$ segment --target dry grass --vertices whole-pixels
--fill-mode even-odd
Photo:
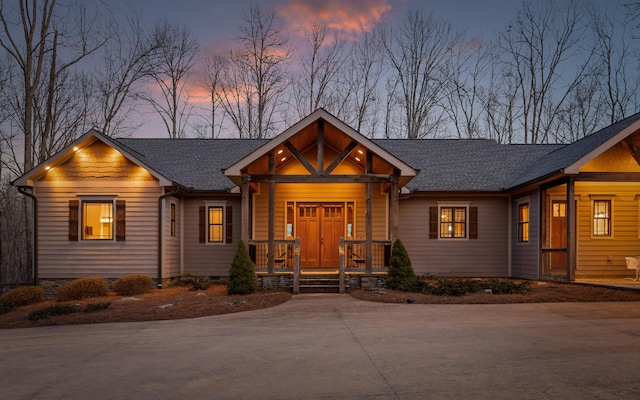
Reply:
[[[59,303],[52,300],[22,307],[0,316],[0,328],[20,328],[51,325],[86,324],[97,323],[145,321],[193,318],[267,308],[286,302],[292,296],[288,292],[278,291],[263,291],[248,295],[226,295],[226,286],[214,285],[207,290],[191,291],[184,287],[174,287],[157,290],[141,295],[135,296],[136,300],[129,300],[124,296],[118,296],[112,293],[104,297]],[[621,301],[640,301],[640,292],[576,284],[569,284],[549,282],[533,282],[532,290],[525,294],[494,295],[490,294],[473,294],[457,297],[428,295],[393,291],[387,289],[365,290],[353,290],[349,293],[355,298],[368,301],[395,303],[405,303],[409,300],[418,304],[496,304],[550,302],[598,302]],[[36,321],[29,321],[28,316],[31,311],[38,310],[54,304],[79,304],[83,306],[101,302],[111,302],[110,307],[105,310],[88,313],[83,312],[46,318]]]

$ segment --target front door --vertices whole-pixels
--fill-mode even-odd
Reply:
[[[302,267],[335,267],[339,266],[339,238],[344,236],[344,204],[340,203],[316,203],[312,204],[298,204],[296,216],[297,236],[301,238],[300,261]]]
[[[552,206],[551,223],[550,248],[555,249],[566,249],[567,245],[567,231],[566,208],[566,201],[562,200],[552,200]],[[551,252],[551,269],[564,269],[566,266],[566,252]]]

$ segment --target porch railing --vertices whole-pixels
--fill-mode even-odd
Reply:
[[[567,248],[542,248],[542,276],[549,278],[566,280],[567,276]]]
[[[293,293],[298,295],[299,291],[300,265],[300,238],[293,240],[274,240],[274,264],[273,273],[293,274]],[[249,240],[249,253],[251,260],[256,264],[256,273],[269,273],[269,240]]]
[[[345,276],[346,272],[366,274],[388,272],[389,261],[391,250],[391,241],[385,240],[375,240],[371,241],[371,253],[370,268],[367,268],[366,251],[366,240],[348,240],[340,238],[339,252],[340,256],[340,267],[339,271],[340,289],[340,293],[344,293]]]

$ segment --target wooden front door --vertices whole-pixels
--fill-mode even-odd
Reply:
[[[550,248],[555,249],[566,249],[567,245],[567,231],[566,208],[566,201],[554,200],[553,199],[551,209],[551,223]],[[551,252],[551,263],[550,267],[553,269],[565,269],[566,265],[567,257],[565,252]]]
[[[339,238],[344,236],[344,204],[324,203],[317,204],[298,204],[296,216],[297,235],[301,240],[300,264],[304,267],[335,267],[339,266]]]

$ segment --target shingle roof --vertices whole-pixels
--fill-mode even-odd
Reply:
[[[375,140],[380,146],[397,155],[421,172],[406,186],[415,191],[499,191],[504,190],[508,183],[540,157],[559,147],[555,145],[540,145],[536,146],[499,144],[493,140],[482,139],[464,140],[449,139],[435,140],[430,139],[416,140],[392,139],[390,140]]]
[[[559,171],[570,166],[597,148],[629,126],[640,119],[640,113],[638,113],[602,129],[573,143],[563,146],[541,158],[535,163],[535,168],[531,168],[519,176],[509,183],[508,187],[514,187],[548,175]]]
[[[267,142],[267,140],[253,139],[148,139],[123,138],[115,140],[121,145],[135,152],[141,161],[172,181],[192,190],[203,191],[226,191],[236,186],[221,171]]]
[[[639,113],[568,145],[517,145],[499,144],[492,140],[484,139],[463,140],[451,139],[426,139],[418,140],[396,139],[377,139],[373,142],[420,172],[406,187],[415,191],[452,192],[500,192],[557,173],[579,160],[640,118]],[[125,138],[116,140],[118,144],[136,153],[141,161],[173,182],[195,191],[229,191],[235,184],[223,174],[223,170],[267,143],[267,139],[142,139]]]

